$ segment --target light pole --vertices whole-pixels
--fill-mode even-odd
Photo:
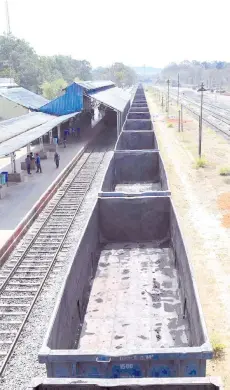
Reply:
[[[198,92],[201,92],[201,96],[200,109],[199,132],[199,158],[201,158],[202,150],[202,127],[203,105],[203,94],[206,89],[204,88],[204,84],[202,81],[201,86],[198,90]]]
[[[167,88],[167,103],[166,110],[169,116],[169,89],[170,81],[168,78],[167,83],[168,87]]]
[[[177,106],[179,106],[179,102],[180,88],[180,76],[178,72],[178,83],[177,87],[178,85],[177,96]]]

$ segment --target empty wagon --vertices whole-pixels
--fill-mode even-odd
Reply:
[[[135,197],[133,198],[100,198],[96,203],[76,251],[72,256],[71,263],[54,311],[43,346],[39,354],[39,361],[46,364],[48,377],[114,378],[171,377],[187,377],[206,376],[206,360],[212,358],[212,351],[208,338],[193,277],[174,209],[170,197]]]

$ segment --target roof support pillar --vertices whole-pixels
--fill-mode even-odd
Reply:
[[[61,136],[61,127],[60,123],[57,127],[58,140],[60,140]]]
[[[52,128],[49,132],[49,142],[51,145],[53,140],[52,135]]]
[[[11,165],[13,175],[15,172],[16,174],[16,161],[15,159],[16,155],[14,151],[10,156],[11,156]]]
[[[28,144],[27,147],[27,154],[30,154],[31,150],[30,146],[32,145]]]
[[[39,143],[41,152],[42,151],[44,151],[43,137],[39,137]]]

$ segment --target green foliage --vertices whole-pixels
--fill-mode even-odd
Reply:
[[[174,124],[170,123],[166,126],[169,128],[173,128],[173,125]]]
[[[219,360],[223,358],[225,354],[225,348],[226,348],[225,344],[222,343],[220,337],[218,335],[214,335],[212,338],[211,342],[213,350],[213,355],[214,359]]]
[[[136,82],[137,78],[137,76],[133,69],[127,66],[122,63],[115,63],[110,67],[105,67],[107,68],[102,67],[96,68],[93,72],[93,79],[98,80],[98,79],[105,80],[110,80],[114,82],[119,87],[128,87],[132,85]]]
[[[133,69],[121,63],[114,63],[111,67],[105,68],[98,68],[92,72],[91,64],[85,60],[76,60],[69,56],[58,55],[52,56],[38,56],[34,49],[25,40],[19,39],[12,35],[8,36],[4,35],[0,37],[0,77],[12,77],[21,86],[37,93],[42,93],[49,99],[59,95],[61,89],[65,87],[66,83],[70,83],[76,80],[91,80],[93,75],[93,79],[112,80],[120,87],[133,85],[136,81],[136,75]]]
[[[49,82],[47,81],[43,83],[41,87],[42,91],[44,97],[50,100],[55,98],[61,95],[62,94],[62,90],[68,85],[64,79],[59,79]]]
[[[223,176],[230,176],[230,167],[222,167],[220,170],[220,175]]]
[[[88,80],[92,78],[91,73],[92,69],[90,63],[85,60],[81,61],[73,59],[71,56],[64,56],[60,55],[52,56],[38,56],[32,47],[24,40],[18,39],[12,35],[8,36],[2,35],[4,36],[0,36],[0,77],[13,77],[19,85],[38,93],[44,90],[44,83],[49,81],[49,83],[63,79],[68,83],[70,83],[77,77],[83,80]],[[49,90],[46,85],[46,90]]]
[[[195,166],[196,169],[203,168],[205,168],[207,165],[207,161],[205,157],[200,157],[196,159]]]

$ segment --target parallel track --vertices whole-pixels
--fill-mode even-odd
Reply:
[[[98,152],[94,149],[89,153],[85,153],[80,160],[80,168],[78,163],[68,177],[59,191],[55,201],[51,201],[44,216],[37,229],[32,239],[23,246],[15,251],[1,272],[0,279],[0,376],[2,374],[15,346],[24,326],[43,287],[57,259],[58,255],[63,248],[68,234],[78,212],[105,155],[106,152],[105,147],[103,152]]]
[[[213,112],[212,105],[205,102],[203,108],[203,121],[218,131],[222,133],[229,138],[230,136],[230,115],[229,113],[229,117]],[[184,106],[184,108],[192,113],[196,118],[200,116],[199,115],[200,104],[195,101],[190,99],[186,97],[182,97],[184,98],[180,99],[180,103]],[[177,98],[176,94],[171,93],[171,97],[173,100],[177,100]],[[196,111],[191,108],[188,104],[198,108],[198,111]],[[209,117],[212,117],[214,121],[218,122],[218,124],[214,123]],[[186,101],[189,104],[183,103],[182,99]],[[205,107],[209,104],[210,108]],[[215,107],[215,109],[220,109],[217,107]],[[224,108],[223,110],[227,112]],[[222,129],[222,125],[224,126]]]

